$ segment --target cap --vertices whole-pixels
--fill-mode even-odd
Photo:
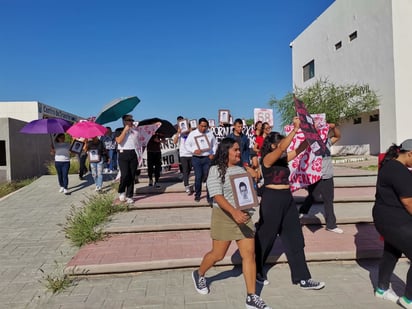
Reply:
[[[401,150],[412,151],[412,139],[409,139],[405,140],[405,141],[401,143],[400,148]]]

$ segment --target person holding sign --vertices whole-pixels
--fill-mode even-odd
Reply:
[[[326,230],[336,233],[342,234],[343,230],[336,226],[336,219],[333,202],[334,198],[334,192],[333,167],[331,153],[331,146],[337,142],[341,137],[340,131],[336,125],[332,123],[328,124],[330,132],[332,132],[332,136],[327,138],[326,145],[328,152],[322,156],[322,178],[318,181],[308,186],[308,194],[299,210],[300,214],[307,214],[312,205],[315,200],[314,196],[318,196],[318,192],[322,196],[325,212]]]
[[[96,136],[89,141],[85,144],[84,149],[87,152],[89,160],[92,176],[94,180],[96,186],[95,190],[99,192],[101,191],[103,182],[103,171],[104,159],[107,155],[106,149],[104,143]]]
[[[289,181],[290,169],[289,171],[288,162],[293,159],[308,146],[306,140],[300,144],[298,148],[289,152],[286,151],[296,133],[299,129],[300,125],[300,121],[298,117],[294,117],[293,121],[294,129],[286,138],[277,132],[271,132],[265,139],[261,152],[261,165],[265,186],[262,195],[260,209],[260,217],[257,228],[255,240],[256,240],[256,259],[257,275],[256,280],[263,285],[269,284],[266,276],[262,270],[278,234],[282,240],[290,269],[293,284],[299,284],[301,288],[318,290],[325,286],[325,282],[318,282],[312,279],[306,261],[304,250],[304,239],[297,209],[294,199],[290,190]]]
[[[200,118],[198,122],[198,128],[190,132],[186,140],[185,144],[186,148],[192,155],[192,165],[194,170],[195,178],[195,196],[194,198],[196,202],[200,201],[201,192],[202,186],[202,182],[206,181],[211,160],[212,160],[217,147],[217,143],[212,131],[208,130],[208,122],[206,118]],[[210,205],[212,202],[208,193],[207,198]]]
[[[200,265],[199,269],[193,271],[192,276],[195,288],[199,294],[208,294],[209,292],[205,276],[206,272],[217,262],[223,259],[232,241],[235,240],[242,258],[242,269],[246,285],[247,294],[246,299],[246,308],[270,309],[256,293],[256,267],[254,257],[254,226],[251,216],[252,212],[243,211],[236,207],[234,196],[236,193],[232,188],[230,181],[230,176],[237,175],[245,173],[245,168],[238,166],[241,154],[239,145],[233,138],[224,138],[220,143],[217,149],[216,154],[211,164],[207,184],[210,196],[214,198],[212,213],[211,225],[212,249],[204,256]],[[247,168],[248,171],[253,172],[252,168]]]

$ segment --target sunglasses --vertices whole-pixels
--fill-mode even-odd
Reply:
[[[130,122],[134,122],[134,120],[132,119],[125,119],[125,121]]]

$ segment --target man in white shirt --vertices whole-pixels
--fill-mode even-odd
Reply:
[[[188,136],[185,144],[186,148],[192,155],[192,165],[194,170],[195,178],[195,201],[199,202],[200,200],[202,185],[202,181],[206,181],[210,164],[214,156],[215,152],[217,148],[217,143],[215,138],[212,132],[208,128],[208,122],[206,118],[200,118],[198,122],[198,126],[196,130],[192,131]],[[207,193],[207,198],[210,205],[212,202],[208,194]]]

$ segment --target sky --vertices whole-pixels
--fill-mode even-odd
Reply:
[[[176,117],[180,115],[189,119],[205,118],[218,120],[218,109],[229,109],[233,118],[253,119],[253,108],[272,108],[267,104],[272,97],[281,98],[293,90],[291,52],[289,44],[331,4],[333,0],[168,0],[60,0],[0,0],[0,101],[38,101],[86,118],[98,115],[104,105],[116,98],[131,96],[137,96],[141,101],[131,113],[136,121],[157,116],[176,124]],[[280,123],[279,117],[275,112],[275,127]],[[119,122],[106,124],[114,127],[121,126]]]

